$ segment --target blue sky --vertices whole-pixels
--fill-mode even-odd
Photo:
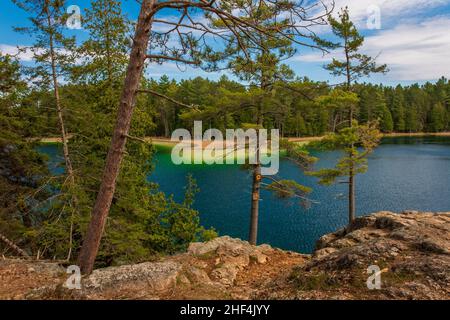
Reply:
[[[378,62],[388,64],[390,71],[387,75],[379,75],[363,80],[378,83],[383,83],[388,85],[407,84],[418,82],[433,81],[442,76],[450,78],[450,0],[335,0],[336,8],[348,6],[350,10],[351,16],[366,39],[363,49],[365,53],[378,57]],[[17,46],[28,46],[34,41],[30,37],[13,32],[13,26],[22,26],[27,24],[27,14],[15,6],[11,0],[2,0],[0,12],[0,51],[7,53],[14,53]],[[328,81],[333,84],[341,81],[330,76],[322,67],[333,56],[339,56],[339,52],[324,56],[320,52],[298,47],[298,53],[287,62],[298,76],[306,76],[314,80]],[[216,80],[222,74],[214,73],[207,73],[196,69],[188,68],[179,69],[175,64],[167,63],[161,66],[149,66],[146,75],[157,78],[165,73],[170,77],[177,79],[190,78],[200,75]],[[135,0],[123,1],[123,9],[130,19],[137,19],[139,7]],[[379,10],[380,29],[368,29],[367,24],[370,17],[375,13]],[[68,0],[66,5],[77,5],[83,10],[89,6],[90,0]],[[324,37],[330,39],[330,29],[325,27],[314,30]],[[67,33],[75,35],[80,39],[86,38],[85,30],[72,30]],[[20,57],[25,65],[31,59],[25,54]]]

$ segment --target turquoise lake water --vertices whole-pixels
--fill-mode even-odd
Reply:
[[[423,137],[419,138],[384,138],[382,145],[370,156],[368,173],[356,177],[357,211],[358,216],[383,210],[396,211],[410,210],[433,211],[450,211],[450,137]],[[315,178],[305,176],[297,167],[286,159],[281,159],[279,177],[285,179],[293,179],[314,189],[310,198],[319,202],[308,209],[303,208],[296,200],[280,200],[268,191],[263,191],[261,197],[258,243],[267,243],[280,248],[309,254],[313,250],[315,241],[321,236],[346,225],[347,219],[346,185],[342,184],[326,187],[318,185]],[[251,175],[237,165],[185,165],[177,166],[172,164],[169,152],[159,151],[155,157],[155,171],[148,176],[150,180],[159,183],[161,190],[168,194],[173,194],[176,200],[182,200],[187,175],[191,173],[196,180],[200,189],[194,207],[200,211],[202,224],[206,227],[214,227],[219,234],[246,239],[248,234],[251,184]],[[320,158],[316,168],[333,166],[339,156],[339,152],[317,152],[313,154]],[[54,166],[58,152],[57,146],[41,146],[42,151],[51,155],[52,160],[50,165]]]

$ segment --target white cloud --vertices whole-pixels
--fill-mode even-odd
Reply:
[[[182,65],[177,65],[176,63],[170,62],[164,62],[166,63],[159,64],[153,63],[149,64],[147,68],[146,69],[146,75],[153,77],[159,77],[165,74],[171,75],[172,74],[176,73],[185,72],[187,67]]]
[[[450,0],[334,0],[335,3],[335,8],[334,15],[343,7],[348,6],[351,18],[359,25],[365,25],[366,22],[369,16],[368,9],[372,6],[378,6],[380,9],[382,24],[385,19],[395,18],[396,20],[409,18],[412,14],[422,14],[427,10],[444,5],[449,4]],[[330,4],[333,0],[327,0],[324,2]]]
[[[387,64],[390,70],[387,77],[394,80],[410,80],[415,81],[436,79],[442,76],[450,76],[450,61],[449,57],[450,47],[450,18],[446,17],[430,19],[420,23],[401,24],[389,30],[380,30],[377,35],[366,37],[363,48],[363,52],[372,56],[378,56],[378,62]],[[341,60],[342,56],[338,51],[324,56],[320,53],[314,53],[296,56],[293,61],[325,63],[330,61],[333,56]]]
[[[10,55],[15,56],[20,60],[23,61],[28,62],[33,60],[33,53],[29,50],[22,46],[14,46],[6,44],[0,44],[0,51],[2,54],[6,54]]]
[[[436,18],[417,24],[408,24],[400,25],[390,30],[380,32],[378,35],[372,36],[367,38],[364,47],[368,54],[373,55],[380,53],[379,62],[388,64],[391,70],[390,77],[400,80],[429,80],[450,75],[450,61],[449,57],[450,47],[450,17]]]

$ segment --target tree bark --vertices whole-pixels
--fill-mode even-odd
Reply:
[[[349,208],[348,206],[349,212],[348,210],[349,218],[348,225],[350,226],[354,220],[355,218],[355,212],[356,208],[355,199],[355,175],[353,161],[354,156],[351,152],[349,156],[351,160],[351,162],[349,172],[349,195],[348,193],[349,201]],[[349,118],[350,122],[350,127],[353,127],[353,108],[351,105],[350,116]],[[351,146],[352,150],[354,148],[354,144],[352,144]]]
[[[252,192],[251,213],[250,222],[249,239],[249,243],[253,245],[257,244],[258,223],[259,213],[259,206],[260,190],[261,172],[261,168],[260,164],[257,164],[254,170],[253,175]]]
[[[256,145],[256,164],[254,168],[253,175],[251,200],[251,213],[250,220],[249,243],[256,246],[257,243],[258,223],[259,215],[259,206],[260,194],[261,182],[262,178],[261,174],[260,151],[259,146],[260,142],[259,135],[259,127],[256,131],[257,136]],[[258,127],[262,126],[263,122],[262,115],[262,101],[261,101],[257,111],[257,123]],[[263,84],[261,87],[265,88]]]
[[[95,204],[92,211],[92,215],[88,230],[82,246],[78,261],[81,270],[84,274],[88,274],[92,272],[95,260],[99,247],[101,238],[112,201],[116,185],[116,181],[124,155],[127,136],[130,128],[132,115],[136,100],[136,96],[144,68],[153,17],[153,11],[156,0],[143,0],[133,40],[133,45],[127,70],[115,126],[109,151],[107,157],[102,180]]]
[[[351,225],[355,218],[355,176],[353,170],[353,166],[350,170],[349,183],[349,223],[348,221],[349,226]]]
[[[170,131],[169,122],[167,118],[166,107],[165,103],[161,102],[160,111],[161,119],[163,124],[164,130],[164,137],[169,138],[170,136]]]

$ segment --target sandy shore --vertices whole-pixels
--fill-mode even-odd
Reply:
[[[435,136],[450,136],[450,132],[442,132],[438,133],[389,133],[383,134],[383,137],[412,137]],[[158,137],[146,137],[145,140],[152,143],[156,145],[167,146],[173,146],[179,142],[172,141],[168,138]],[[313,137],[294,137],[288,138],[289,141],[294,142],[301,144],[305,144],[309,142],[322,140],[322,137],[319,136]],[[47,137],[45,138],[35,138],[39,139],[41,143],[61,143],[61,138],[57,137]],[[202,145],[205,146],[209,144],[209,142],[202,142]],[[196,144],[196,142],[194,139],[193,143]]]

